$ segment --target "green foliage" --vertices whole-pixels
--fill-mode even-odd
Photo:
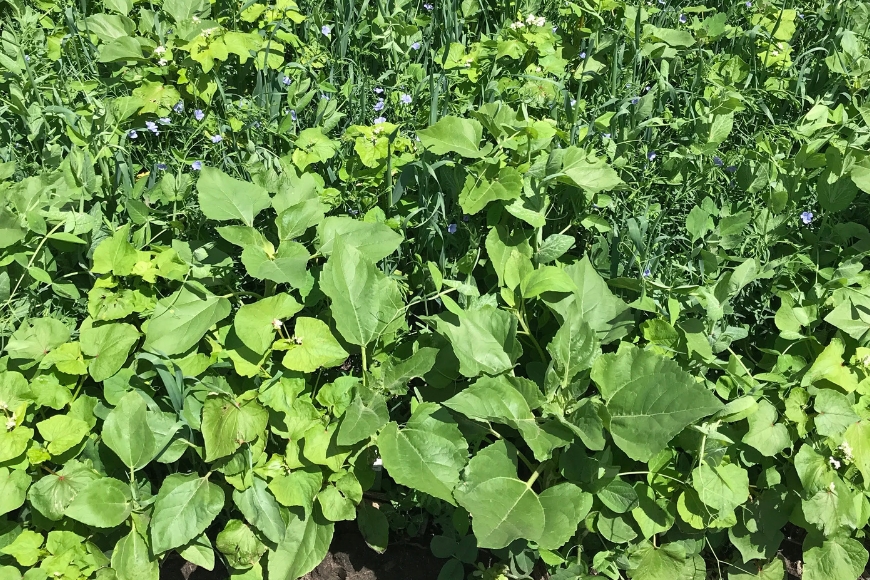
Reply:
[[[301,578],[325,557],[337,522],[355,519],[368,546],[387,557],[396,537],[431,536],[431,551],[446,561],[438,578],[461,580],[486,552],[478,577],[578,579],[781,579],[799,569],[806,580],[853,580],[866,572],[870,510],[870,104],[870,11],[864,2],[651,3],[610,0],[515,5],[469,0],[460,3],[210,2],[203,0],[52,2],[11,0],[0,8],[0,410],[0,577],[155,580],[173,552],[207,570],[224,566],[232,579]]]

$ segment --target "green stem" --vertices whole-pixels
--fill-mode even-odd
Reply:
[[[527,488],[531,489],[531,488],[534,483],[538,478],[544,469],[547,462],[541,462],[535,470],[529,479],[526,483]]]

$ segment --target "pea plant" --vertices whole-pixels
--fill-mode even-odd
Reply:
[[[326,557],[337,522],[354,521],[370,548],[390,558],[389,543],[421,538],[444,563],[438,579],[636,580],[854,580],[867,577],[870,510],[870,87],[870,7],[859,0],[688,4],[618,0],[504,3],[469,0],[348,2],[331,0],[104,0],[97,2],[6,0],[0,17],[0,413],[0,580],[156,580],[172,555],[238,580],[301,579]]]

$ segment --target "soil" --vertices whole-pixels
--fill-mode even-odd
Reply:
[[[354,522],[341,522],[336,524],[334,537],[329,552],[323,561],[301,580],[384,580],[398,578],[409,580],[436,580],[445,561],[435,557],[427,546],[401,542],[391,543],[384,554],[378,554],[366,545]],[[174,553],[161,567],[160,580],[225,580],[228,576],[218,561],[214,572],[198,568]]]

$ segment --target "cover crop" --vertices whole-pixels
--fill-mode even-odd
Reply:
[[[243,580],[301,578],[325,558],[337,522],[355,520],[369,547],[389,557],[389,539],[420,536],[444,562],[441,580],[522,578],[644,580],[761,579],[854,580],[866,572],[870,511],[870,119],[870,5],[859,1],[684,3],[601,0],[512,4],[474,0],[337,2],[187,0],[74,2],[5,0],[0,18],[0,413],[0,580],[155,580],[170,554]]]

